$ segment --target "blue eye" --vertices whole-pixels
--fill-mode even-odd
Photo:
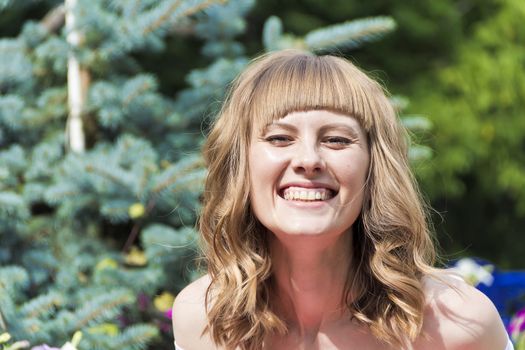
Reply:
[[[348,145],[352,143],[353,142],[349,139],[344,137],[327,137],[325,140],[325,142],[332,144],[343,145]]]
[[[292,138],[288,136],[284,135],[273,135],[265,138],[265,142],[266,141],[274,145],[283,145],[287,144],[292,141]]]

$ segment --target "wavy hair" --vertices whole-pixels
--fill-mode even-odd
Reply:
[[[211,282],[206,294],[207,330],[215,343],[228,349],[238,348],[248,350],[261,348],[266,336],[273,333],[285,333],[288,329],[272,307],[274,284],[266,230],[253,214],[250,203],[248,164],[248,150],[253,130],[266,125],[294,111],[331,110],[355,117],[365,130],[369,141],[370,163],[362,210],[354,225],[353,236],[354,248],[351,268],[345,288],[346,304],[354,319],[367,326],[375,337],[397,348],[404,347],[418,336],[422,330],[424,299],[422,276],[432,273],[435,256],[434,244],[429,231],[425,206],[409,167],[407,135],[382,87],[344,58],[327,55],[320,56],[297,50],[286,50],[263,55],[257,58],[234,80],[221,110],[210,131],[203,153],[208,170],[203,199],[204,204],[198,224],[203,244],[203,251]]]

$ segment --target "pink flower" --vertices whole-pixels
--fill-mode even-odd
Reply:
[[[513,339],[517,339],[520,333],[524,331],[525,331],[525,307],[516,312],[516,313],[512,318],[508,326],[508,331],[511,335]]]
[[[164,312],[164,316],[171,320],[172,320],[172,309],[170,309]]]

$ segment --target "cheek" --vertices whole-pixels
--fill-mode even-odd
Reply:
[[[365,159],[364,159],[360,161],[357,161],[350,166],[348,168],[348,178],[351,178],[354,183],[365,183],[367,178],[369,165],[367,160]]]
[[[346,165],[335,168],[335,175],[341,186],[341,200],[344,202],[361,201],[365,191],[369,164],[368,157],[367,156],[353,157],[343,163]]]
[[[265,184],[269,181],[276,182],[281,172],[285,169],[287,162],[287,157],[285,152],[278,152],[278,150],[270,149],[260,146],[255,146],[250,149],[249,158],[249,167],[252,186],[259,184]]]
[[[337,176],[339,181],[346,182],[360,182],[365,181],[368,173],[369,165],[369,158],[367,154],[363,154],[363,151],[358,153],[353,153],[341,156],[342,155],[334,154],[327,158],[327,163],[330,169]]]
[[[273,203],[275,190],[286,166],[285,156],[264,148],[259,145],[259,147],[255,146],[250,149],[248,163],[249,161],[250,189],[250,201],[254,210],[256,215],[265,212]]]

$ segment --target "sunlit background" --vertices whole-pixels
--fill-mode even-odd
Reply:
[[[455,267],[495,302],[518,349],[525,349],[525,103],[525,2],[521,0],[360,1],[356,0],[229,0],[75,0],[0,0],[0,309],[0,347],[4,349],[172,349],[171,305],[176,294],[196,276],[197,236],[194,228],[205,171],[199,153],[206,129],[223,99],[227,85],[252,57],[267,51],[292,47],[347,57],[386,87],[412,137],[411,160],[423,194],[428,201],[443,264]]]

